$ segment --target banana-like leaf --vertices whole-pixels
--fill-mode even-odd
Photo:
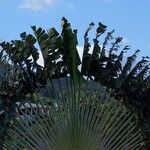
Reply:
[[[4,149],[11,150],[140,150],[140,146],[142,142],[141,134],[136,124],[135,115],[128,111],[126,107],[112,99],[110,97],[105,91],[102,87],[96,87],[95,83],[90,83],[87,81],[86,85],[81,87],[75,86],[69,78],[66,78],[66,84],[62,84],[62,80],[58,80],[58,87],[53,81],[52,80],[49,89],[47,87],[47,92],[49,92],[52,84],[53,86],[53,90],[57,96],[54,98],[37,95],[35,97],[35,104],[28,102],[29,103],[20,104],[16,110],[18,114],[12,125],[9,130],[10,139],[6,141],[4,145]],[[97,92],[100,90],[102,92]]]

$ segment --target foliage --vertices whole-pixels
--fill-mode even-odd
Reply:
[[[62,96],[58,99],[54,100],[54,104],[51,106],[42,102],[45,102],[38,100],[37,107],[40,107],[36,115],[31,113],[35,111],[35,110],[30,103],[32,111],[27,108],[26,109],[30,112],[26,113],[29,115],[24,114],[23,117],[19,115],[12,125],[8,132],[12,139],[5,141],[4,145],[6,149],[16,150],[27,149],[33,150],[37,149],[48,150],[46,149],[59,150],[84,150],[82,149],[91,150],[114,150],[119,149],[138,150],[141,148],[142,138],[140,131],[137,126],[136,122],[135,115],[128,111],[128,109],[120,103],[119,103],[112,99],[111,100],[108,94],[104,100],[104,91],[99,91],[91,92],[90,95],[86,94],[86,91],[83,91],[80,87],[68,84],[69,89],[73,89],[66,92],[62,91]],[[30,118],[34,118],[36,117],[33,122]],[[38,97],[35,98],[38,99]],[[84,101],[81,100],[84,99]]]
[[[96,32],[96,38],[92,41],[94,41],[93,51],[91,55],[89,52],[91,45],[89,42],[88,34],[91,28],[95,25],[91,23],[88,28],[85,34],[84,39],[85,40],[82,67],[81,71],[83,75],[90,77],[94,77],[94,81],[99,82],[105,86],[106,86],[108,91],[111,91],[115,99],[123,101],[127,107],[131,107],[131,109],[137,112],[139,117],[139,124],[144,131],[149,134],[150,126],[150,120],[149,116],[150,112],[150,74],[150,70],[149,57],[142,57],[142,59],[136,63],[137,54],[141,51],[137,49],[133,55],[127,57],[126,62],[124,58],[124,54],[130,49],[129,45],[124,47],[118,55],[118,51],[121,49],[120,44],[122,40],[122,37],[113,38],[114,30],[108,32],[102,44],[99,44],[98,38],[106,31],[107,27],[100,22]],[[150,135],[148,134],[148,139],[150,139]]]
[[[122,37],[113,38],[114,29],[113,31],[107,33],[103,43],[99,43],[99,37],[105,33],[107,29],[107,27],[101,23],[98,24],[98,28],[96,30],[96,36],[93,40],[93,53],[89,53],[91,46],[88,35],[95,23],[91,23],[85,33],[84,38],[83,58],[81,63],[77,50],[77,30],[72,30],[70,25],[64,17],[62,20],[62,31],[60,35],[55,28],[51,28],[50,30],[46,31],[41,28],[38,28],[32,25],[32,28],[34,35],[23,32],[20,36],[21,39],[17,40],[13,40],[10,42],[3,42],[0,44],[2,48],[0,55],[0,60],[1,64],[7,71],[3,77],[0,86],[1,90],[0,97],[0,116],[1,120],[0,127],[0,141],[3,142],[9,126],[14,115],[14,110],[16,106],[16,101],[26,101],[29,97],[33,97],[34,93],[44,87],[49,81],[52,85],[52,89],[54,90],[53,79],[59,79],[62,77],[71,76],[73,84],[78,84],[86,78],[91,81],[99,83],[106,87],[107,89],[115,99],[122,102],[133,111],[137,112],[139,120],[139,126],[146,135],[146,139],[150,139],[149,131],[150,129],[150,120],[149,116],[150,112],[150,85],[149,62],[149,57],[144,57],[135,64],[139,50],[136,50],[134,54],[130,56],[128,56],[126,61],[122,58],[125,58],[124,54],[131,48],[128,45],[121,49],[121,45]],[[39,51],[41,51],[44,61],[44,66],[40,66],[37,62],[39,55]],[[81,65],[81,71],[77,68]]]
[[[4,70],[7,70],[6,73],[9,77],[4,75],[1,82],[0,86],[1,90],[0,97],[0,116],[1,120],[0,131],[0,140],[2,143],[6,136],[3,136],[7,133],[7,129],[10,123],[10,122],[14,115],[14,109],[16,106],[15,102],[20,101],[26,101],[28,96],[32,96],[37,89],[46,85],[47,81],[51,79],[55,79],[66,76],[69,72],[75,82],[78,82],[78,65],[81,63],[78,55],[76,47],[77,43],[76,31],[72,31],[69,24],[65,18],[63,18],[64,25],[62,27],[62,31],[61,36],[53,27],[47,32],[41,28],[37,28],[33,25],[32,28],[34,35],[28,34],[24,32],[20,34],[21,40],[13,40],[10,42],[3,42],[0,44],[2,48],[0,60],[4,66],[9,65],[9,68],[5,66]],[[44,67],[40,66],[37,62],[39,55],[39,50],[42,54],[44,59]],[[36,48],[38,42],[40,50]],[[65,42],[68,40],[70,42]]]

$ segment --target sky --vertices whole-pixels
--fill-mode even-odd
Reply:
[[[0,41],[4,40],[9,41],[13,39],[18,39],[20,34],[25,31],[28,33],[32,33],[31,26],[34,25],[39,26],[45,29],[50,29],[48,28],[55,27],[59,31],[61,31],[61,19],[63,16],[67,18],[71,24],[74,29],[78,29],[78,36],[79,46],[82,47],[83,45],[83,36],[86,29],[89,23],[93,21],[97,25],[99,21],[108,26],[108,31],[115,29],[115,35],[124,37],[124,43],[131,46],[133,52],[137,49],[141,50],[140,56],[150,56],[150,0],[1,0],[0,9],[0,16],[1,20],[0,25]]]

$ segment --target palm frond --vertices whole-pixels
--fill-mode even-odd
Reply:
[[[128,111],[126,107],[112,99],[105,92],[103,87],[100,93],[96,90],[91,92],[84,86],[80,87],[79,85],[72,84],[74,83],[68,77],[69,82],[63,89],[62,94],[55,86],[57,94],[64,95],[53,99],[49,97],[49,100],[51,100],[51,106],[47,101],[47,97],[36,96],[36,102],[33,104],[29,102],[24,104],[22,107],[24,108],[26,113],[22,112],[22,115],[18,114],[16,118],[12,124],[12,126],[9,130],[9,134],[11,138],[5,142],[4,147],[9,150],[9,149],[14,150],[18,149],[19,150],[25,149],[36,150],[77,150],[115,150],[119,149],[126,150],[124,149],[133,150],[139,150],[142,141],[141,134],[136,124],[135,115]],[[21,112],[22,110],[20,106],[17,110]]]
[[[128,57],[127,60],[127,61],[123,68],[122,74],[123,76],[127,76],[129,72],[131,69],[131,68],[137,57],[138,52],[139,54],[139,49],[138,51],[137,49],[133,55]]]
[[[148,60],[144,58],[138,62],[130,72],[128,75],[128,79],[131,78],[133,78],[139,74],[140,71],[144,76],[148,70],[148,64],[147,66]]]

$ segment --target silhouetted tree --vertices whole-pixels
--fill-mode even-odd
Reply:
[[[134,54],[128,57],[124,64],[124,55],[130,48],[128,45],[121,49],[121,45],[122,37],[113,38],[114,29],[113,31],[107,33],[103,43],[99,43],[99,37],[106,33],[107,27],[100,22],[96,30],[96,36],[93,40],[93,50],[92,55],[89,51],[91,47],[89,40],[88,34],[94,25],[94,23],[90,23],[88,28],[85,33],[84,38],[83,58],[81,63],[77,49],[77,30],[72,30],[70,24],[64,17],[62,20],[62,31],[60,35],[54,27],[46,31],[41,28],[38,28],[32,25],[32,28],[34,35],[24,32],[20,34],[20,40],[13,40],[10,42],[3,42],[0,44],[2,48],[0,55],[0,59],[1,63],[5,64],[7,72],[1,80],[0,89],[1,87],[0,100],[0,115],[1,123],[0,130],[1,134],[0,139],[1,143],[5,139],[7,132],[7,128],[10,124],[11,120],[14,116],[14,109],[16,106],[16,101],[25,101],[30,94],[30,96],[41,87],[44,87],[47,83],[53,79],[58,79],[66,76],[69,74],[72,78],[75,84],[80,83],[86,77],[94,82],[100,83],[105,86],[114,98],[126,104],[127,107],[138,114],[139,126],[145,134],[146,138],[150,137],[148,133],[150,126],[150,85],[149,62],[149,57],[144,57],[134,65],[139,50],[136,50]],[[39,58],[39,51],[41,51],[44,61],[44,66],[40,66],[37,62]],[[81,64],[81,70],[77,69]]]

